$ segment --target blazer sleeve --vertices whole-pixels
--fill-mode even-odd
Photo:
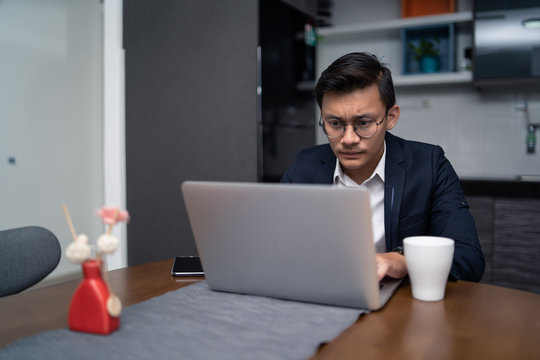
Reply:
[[[433,187],[430,226],[430,234],[452,238],[455,242],[454,259],[450,275],[452,279],[457,280],[480,281],[485,269],[484,257],[478,239],[475,223],[466,200],[458,177],[450,163],[444,155],[443,150],[437,146],[432,154]]]
[[[331,184],[336,160],[329,145],[325,144],[316,146],[300,151],[295,158],[292,164],[286,171],[281,180],[282,183],[301,183],[308,184],[312,183],[327,184]]]

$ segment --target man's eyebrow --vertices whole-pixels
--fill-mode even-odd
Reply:
[[[368,112],[369,113],[365,113],[352,116],[350,119],[355,120],[368,118],[371,119],[375,119],[376,116],[378,116],[374,113]],[[343,120],[344,118],[337,115],[336,115],[329,113],[330,114],[325,114],[322,116],[326,119],[330,119]]]
[[[353,119],[362,119],[366,118],[373,119],[376,117],[376,114],[370,113],[366,113],[362,114],[353,116]]]

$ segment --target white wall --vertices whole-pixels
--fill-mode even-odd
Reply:
[[[525,113],[522,109],[524,98],[540,102],[540,93],[528,94],[491,90],[476,91],[472,86],[458,86],[426,89],[397,89],[397,101],[402,110],[402,115],[393,133],[402,137],[441,145],[461,178],[481,178],[500,179],[514,178],[520,175],[540,175],[540,145],[537,145],[537,152],[533,154],[526,154],[526,141],[527,123]]]
[[[501,88],[476,90],[472,84],[454,85],[402,87],[396,87],[397,102],[402,108],[400,121],[392,133],[402,137],[441,145],[461,178],[514,178],[520,175],[540,175],[540,144],[537,144],[536,154],[526,154],[527,121],[523,107],[525,103],[540,103],[540,90],[535,91],[516,88]],[[317,63],[319,75],[329,63],[345,53],[353,51],[369,51],[376,54],[389,64],[394,75],[401,73],[400,46],[399,34],[393,31],[383,35],[383,41],[370,35],[319,41]],[[374,2],[367,0],[334,0],[333,16],[333,25],[342,25],[401,17],[401,0],[381,0]],[[457,2],[457,10],[472,10],[472,0],[462,0]],[[318,143],[325,142],[324,136],[318,136]],[[540,129],[536,135],[540,140]],[[458,41],[465,42],[461,37]]]
[[[63,251],[72,240],[62,210],[62,203],[68,206],[76,231],[87,234],[93,243],[104,229],[95,212],[103,203],[103,128],[102,5],[99,0],[2,0],[0,6],[0,137],[0,229],[28,225],[40,225],[48,228],[58,236]],[[62,253],[61,263],[51,276],[56,277],[81,272],[80,266],[72,265]],[[9,157],[16,159],[14,165],[8,162]]]

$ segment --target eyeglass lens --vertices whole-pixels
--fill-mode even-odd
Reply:
[[[364,119],[355,121],[352,125],[355,132],[358,136],[366,138],[373,136],[377,130],[378,124],[375,120],[366,120]],[[341,136],[345,133],[346,125],[338,120],[324,120],[321,124],[325,133],[330,137],[337,137]]]

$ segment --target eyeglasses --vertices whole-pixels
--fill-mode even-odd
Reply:
[[[375,120],[368,118],[364,118],[356,120],[352,124],[354,131],[359,137],[364,138],[369,138],[373,136],[377,131],[378,127],[383,121],[386,118],[387,114],[386,112],[382,119],[378,122]],[[345,134],[346,126],[348,125],[339,120],[335,119],[331,119],[323,120],[321,116],[319,123],[319,126],[321,126],[325,134],[330,138],[336,138],[341,137]]]

